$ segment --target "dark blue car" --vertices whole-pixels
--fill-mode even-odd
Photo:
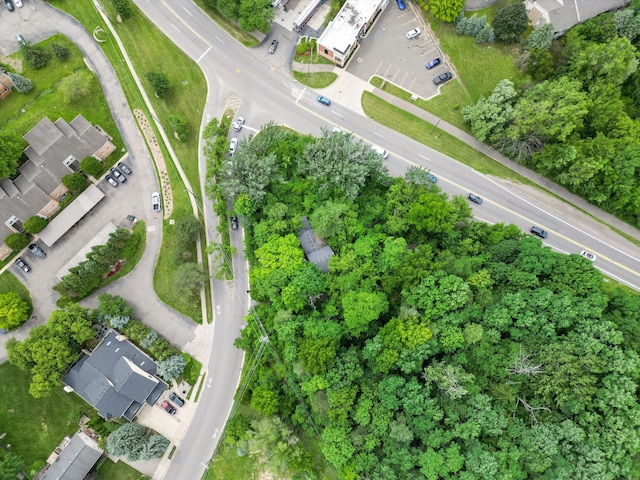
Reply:
[[[404,10],[406,7],[405,1],[403,0],[396,0],[398,7],[400,10]]]
[[[426,66],[427,69],[431,69],[441,64],[441,60],[438,56],[438,58],[436,58],[427,63]]]

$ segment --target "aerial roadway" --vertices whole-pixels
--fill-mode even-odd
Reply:
[[[226,105],[234,105],[236,114],[247,118],[242,134],[255,132],[270,121],[285,125],[303,133],[319,135],[322,129],[337,126],[366,142],[381,146],[390,153],[386,163],[391,174],[400,176],[413,164],[429,169],[438,179],[438,186],[447,193],[467,196],[471,191],[483,198],[482,204],[471,204],[477,219],[492,223],[514,223],[527,233],[534,224],[548,232],[545,244],[560,252],[578,254],[585,249],[595,255],[594,265],[612,278],[640,292],[640,248],[591,217],[552,196],[533,188],[483,175],[460,163],[375,122],[333,100],[330,106],[321,105],[316,100],[318,93],[297,83],[290,74],[289,60],[273,66],[274,56],[267,53],[267,46],[248,50],[232,38],[189,0],[158,1],[134,0],[146,15],[201,67],[207,79],[209,90],[204,121],[221,115]],[[237,306],[216,319],[216,328],[207,384],[200,400],[200,405],[191,425],[166,472],[158,472],[153,478],[196,479],[201,477],[218,442],[233,399],[236,384],[224,369],[237,367],[225,364],[224,353],[232,344],[241,323],[239,312],[246,307],[247,299],[236,296]],[[285,50],[292,57],[295,42],[281,42],[278,51]],[[206,218],[213,217],[209,205],[205,205]],[[243,240],[236,235],[233,243]],[[234,290],[242,293],[244,285]],[[290,33],[283,30],[281,38]]]

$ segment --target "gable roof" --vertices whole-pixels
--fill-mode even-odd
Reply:
[[[69,443],[65,446],[56,459],[47,469],[42,476],[40,480],[77,480],[85,478],[85,477],[101,456],[103,452],[91,438],[84,433],[79,431],[70,439]]]
[[[103,418],[124,417],[131,421],[145,402],[150,405],[154,404],[168,385],[155,376],[157,367],[155,362],[147,355],[130,342],[113,330],[109,331],[91,354],[85,354],[69,369],[62,381],[94,407]]]
[[[554,24],[554,32],[559,35],[576,25],[607,11],[614,10],[626,6],[631,0],[528,0],[525,3],[529,12],[529,18],[534,28],[549,23]]]
[[[334,253],[324,240],[318,238],[309,223],[307,217],[302,217],[303,226],[299,232],[299,240],[304,251],[308,261],[315,264],[322,272],[327,273],[329,272],[329,260]]]

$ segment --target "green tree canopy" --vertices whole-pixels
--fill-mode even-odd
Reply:
[[[6,178],[11,176],[16,172],[18,161],[22,155],[24,142],[18,136],[4,133],[0,133],[0,178]]]

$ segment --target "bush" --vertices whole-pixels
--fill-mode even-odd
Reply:
[[[5,238],[4,243],[11,249],[16,251],[21,250],[29,244],[29,239],[27,235],[20,233],[12,233]]]
[[[96,178],[100,176],[103,171],[103,165],[100,161],[93,157],[87,157],[80,162],[80,166],[81,170],[88,174]]]
[[[66,175],[62,177],[62,182],[64,186],[73,191],[77,191],[81,190],[85,187],[87,179],[82,173],[78,172],[74,172],[73,174]]]
[[[504,43],[517,43],[520,39],[521,35],[526,31],[528,24],[528,19],[526,9],[522,1],[517,1],[506,6],[497,12],[493,20],[493,28],[497,39]]]
[[[32,82],[28,79],[16,73],[8,72],[7,74],[11,80],[15,89],[20,93],[26,93],[30,91],[33,87]]]
[[[189,125],[186,119],[181,115],[170,115],[169,120],[179,140],[183,143],[186,141],[189,131]]]
[[[202,226],[201,225],[197,218],[192,215],[182,215],[176,220],[175,227],[175,239],[180,249],[186,249],[192,246],[196,241],[199,235]]]
[[[22,46],[22,52],[24,60],[34,69],[39,69],[45,67],[48,61],[51,57],[50,53],[44,50],[41,46],[35,45],[27,45]]]
[[[121,20],[125,20],[131,18],[131,9],[128,0],[110,0],[117,13],[120,16]]]
[[[55,42],[51,44],[51,45],[54,56],[61,61],[66,61],[69,57],[69,49],[65,46]]]
[[[186,363],[184,357],[180,354],[176,355],[173,355],[157,362],[157,370],[156,374],[164,380],[168,382],[179,377],[183,373]]]
[[[36,234],[43,230],[47,225],[47,220],[39,216],[32,216],[27,219],[23,225],[26,232],[30,234]]]
[[[150,72],[145,75],[145,77],[150,83],[157,97],[161,99],[165,98],[169,91],[170,87],[170,83],[166,75],[162,73]]]

